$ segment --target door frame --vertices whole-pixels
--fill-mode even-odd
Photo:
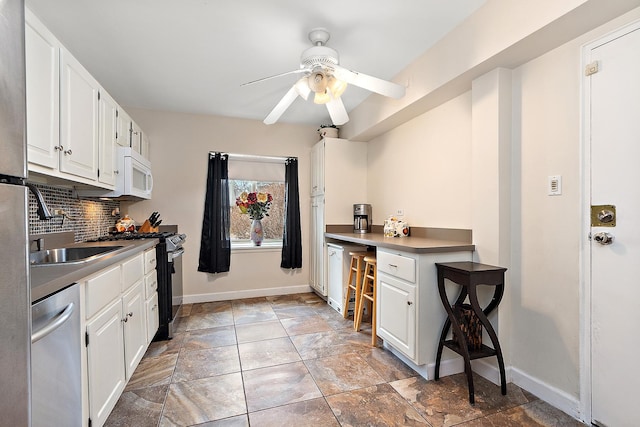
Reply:
[[[581,242],[579,258],[580,266],[580,326],[579,330],[580,342],[580,353],[579,357],[580,369],[580,412],[582,420],[590,424],[592,420],[592,379],[591,370],[592,366],[591,353],[592,349],[591,342],[592,326],[591,309],[591,242],[589,238],[591,230],[590,220],[591,172],[591,137],[590,130],[591,120],[590,113],[591,92],[588,78],[585,74],[586,67],[591,61],[591,50],[636,30],[640,30],[640,20],[635,20],[592,41],[582,45],[581,50],[580,86],[581,94],[581,116],[580,137],[581,143],[580,158],[581,168],[580,173],[581,189],[581,219],[582,227]]]

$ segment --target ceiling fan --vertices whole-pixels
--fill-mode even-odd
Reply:
[[[245,83],[241,86],[248,85],[291,74],[304,74],[301,78],[294,84],[264,120],[265,124],[274,124],[294,101],[299,96],[307,101],[310,93],[314,91],[314,104],[326,104],[329,114],[334,125],[342,125],[349,120],[348,114],[340,97],[346,88],[348,83],[382,95],[394,98],[401,98],[405,93],[404,86],[344,68],[339,65],[339,57],[337,51],[325,45],[331,36],[325,28],[315,28],[309,32],[309,39],[314,45],[302,52],[299,69]]]

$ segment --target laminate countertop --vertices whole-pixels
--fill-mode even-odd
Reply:
[[[357,233],[325,232],[325,238],[333,240],[391,249],[408,252],[417,253],[436,253],[466,251],[474,251],[476,246],[470,243],[439,238],[419,237],[415,236],[403,237],[386,237],[381,233]]]
[[[159,239],[154,239],[127,240],[92,242],[87,242],[64,245],[66,247],[109,246],[121,246],[123,247],[91,261],[84,263],[68,263],[37,265],[30,266],[31,299],[32,303],[50,295],[88,276],[113,265],[155,246],[159,243]]]

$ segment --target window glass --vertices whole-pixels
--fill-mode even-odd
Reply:
[[[236,204],[236,199],[240,197],[243,192],[250,193],[254,192],[263,193],[269,193],[272,197],[272,203],[267,213],[261,221],[263,226],[265,242],[270,241],[274,242],[281,241],[283,237],[285,205],[284,203],[285,187],[285,182],[244,180],[236,179],[229,179],[230,207],[231,211],[230,220],[230,237],[233,242],[239,243],[250,239],[250,226],[252,221],[247,213],[242,213],[240,208]]]

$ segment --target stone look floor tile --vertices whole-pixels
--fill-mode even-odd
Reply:
[[[240,371],[240,362],[237,348],[234,344],[233,346],[220,347],[198,350],[182,350],[178,357],[172,382],[180,382],[226,374]]]
[[[185,382],[170,384],[160,426],[189,426],[201,423],[230,417],[246,413],[246,407],[244,397],[244,392],[241,374],[239,372],[214,377]]]
[[[158,424],[169,385],[161,385],[163,386],[150,387],[129,391],[125,391],[121,396],[116,406],[109,416],[104,426],[109,427],[131,426],[142,427],[154,427]]]
[[[295,348],[288,337],[274,339],[240,344],[238,345],[238,349],[243,370],[248,370],[300,361],[300,357]]]
[[[326,400],[342,426],[423,426],[430,427],[427,421],[388,384],[384,383],[379,385],[327,397]]]
[[[339,427],[340,425],[325,400],[321,398],[318,398],[273,408],[250,413],[249,416],[251,427],[278,427],[285,426],[308,427]]]
[[[468,399],[467,379],[463,373],[442,378],[438,381],[428,381],[421,377],[414,377],[389,383],[427,419],[432,426],[449,426],[483,417],[490,414],[524,404],[528,402],[527,398],[518,387],[512,384],[508,384],[506,397],[501,395],[500,387],[477,375],[474,375],[475,405],[470,405]]]
[[[229,326],[224,326],[206,329],[193,330],[186,333],[184,339],[183,349],[190,350],[202,349],[227,346],[236,344],[236,337],[234,325],[227,325]]]
[[[281,319],[281,323],[289,336],[307,334],[334,330],[325,319],[315,314],[316,310],[312,310],[314,314],[308,316],[283,319]]]
[[[354,332],[352,319],[345,319],[314,293],[299,294],[207,303],[184,304],[176,320],[176,332],[173,340],[152,343],[107,421],[106,426],[157,426],[239,427],[258,426],[347,426],[426,425],[425,420],[433,426],[458,425],[465,427],[537,426],[554,427],[583,425],[513,384],[508,384],[508,396],[501,396],[499,387],[479,376],[474,376],[476,406],[469,405],[466,377],[462,374],[446,377],[437,382],[424,380],[382,347],[380,338],[377,347],[371,347],[371,324],[363,323],[361,332]],[[274,366],[259,367],[266,363]]]
[[[125,391],[154,386],[161,385],[169,383],[175,367],[178,354],[168,354],[160,356],[142,359],[126,386]]]
[[[384,383],[384,379],[377,374],[362,358],[355,353],[347,353],[340,355],[324,358],[305,361],[306,365],[321,391],[325,396],[366,387],[377,384]]]
[[[252,370],[243,372],[247,405],[249,412],[260,410],[321,397],[321,393],[308,370],[301,361],[289,364]]]
[[[238,343],[243,343],[263,340],[277,338],[285,337],[288,335],[283,327],[282,328],[281,322],[276,320],[277,321],[269,321],[236,325],[235,327]]]

